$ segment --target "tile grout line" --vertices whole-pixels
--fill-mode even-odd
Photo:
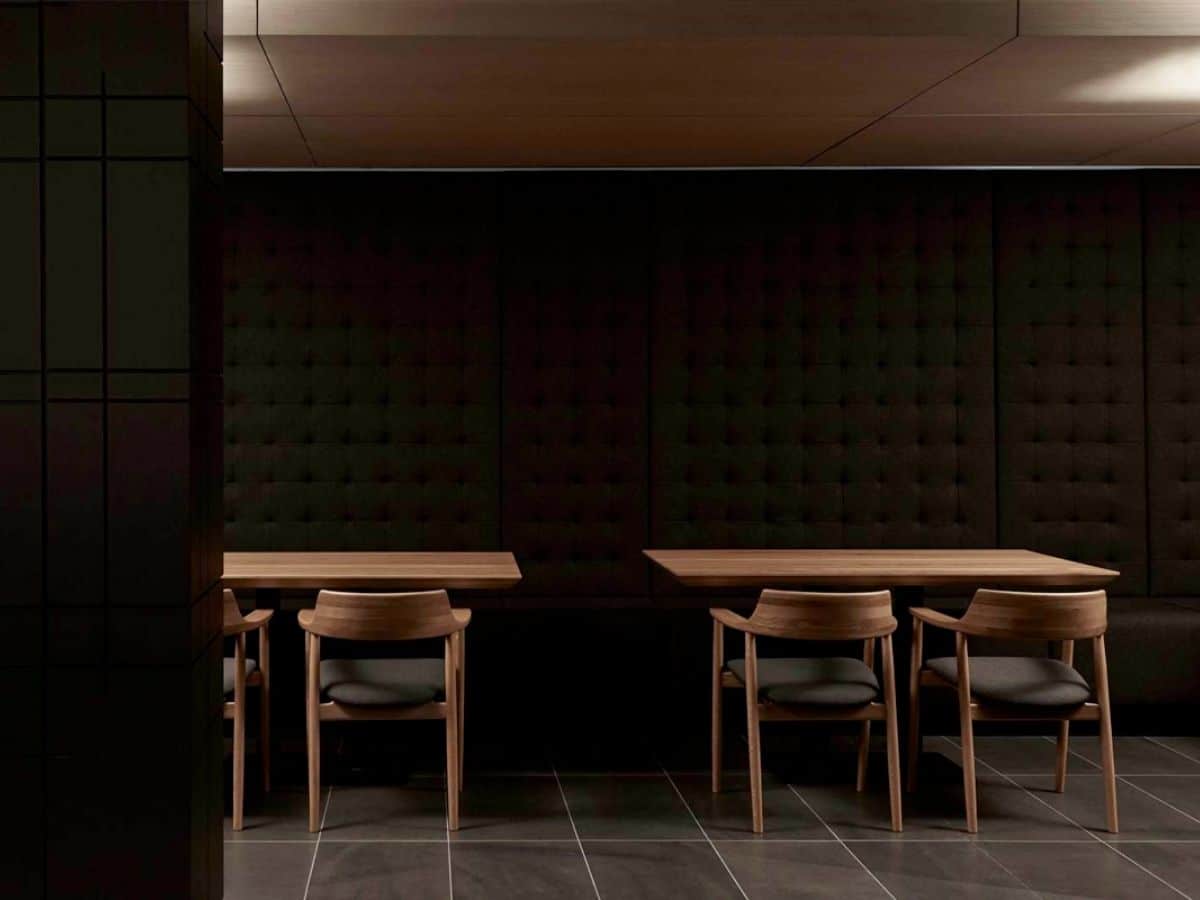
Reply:
[[[737,888],[742,897],[749,900],[748,896],[730,867],[701,823],[698,817],[691,807],[668,771],[663,767],[662,772],[687,810],[706,841]]]
[[[1092,760],[1075,750],[1073,743],[1068,743],[1068,751],[1069,755],[1085,762],[1095,770],[1095,774],[1103,774],[1103,768]],[[1044,742],[1057,746],[1057,739],[1049,736],[1041,736]],[[1071,774],[1068,770],[1068,778]],[[1074,773],[1078,775],[1084,773]],[[1090,772],[1086,774],[1094,774]]]
[[[1145,737],[1144,740],[1181,757],[1200,766],[1200,759],[1194,757],[1160,741],[1152,737]]]
[[[893,900],[898,900],[895,896],[879,878],[848,845],[824,819],[793,785],[789,783],[787,787],[828,831],[842,848],[853,858],[879,887]]]
[[[313,845],[313,854],[302,900],[307,900],[310,889],[319,847],[325,824],[326,819],[331,803],[333,788],[332,783],[328,790],[325,808],[322,814],[320,825],[316,840]]]
[[[1089,829],[1081,825],[1069,816],[1029,790],[1009,776],[1003,774],[987,763],[980,760],[976,756],[976,762],[994,773],[1022,791],[1027,795],[1082,831],[1093,839],[1176,893],[1190,900],[1187,894],[1122,851],[1112,842],[1104,839]],[[959,749],[961,756],[962,750],[961,745],[951,738],[945,737],[947,741]]]
[[[576,844],[580,852],[597,900],[601,900],[601,896],[585,849],[583,845],[576,825],[560,778],[556,767],[551,768],[574,835]]]

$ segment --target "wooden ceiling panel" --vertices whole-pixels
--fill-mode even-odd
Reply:
[[[798,165],[871,121],[865,118],[767,117],[476,117],[408,117],[301,117],[300,124],[318,163],[323,166],[358,167],[629,166],[691,166]]]
[[[901,38],[856,37],[814,38],[645,39],[634,40],[351,37],[271,37],[262,38],[296,115],[500,115],[642,116],[657,115],[726,116],[878,116],[981,55],[996,43],[996,39],[927,37]]]
[[[230,168],[309,167],[315,163],[304,142],[295,120],[289,116],[226,116],[223,121],[224,131],[224,166]]]
[[[806,0],[798,3],[773,0],[257,0],[260,29],[263,34],[535,37],[604,37],[796,35],[963,35],[1008,37],[1015,33],[1017,0]]]
[[[1157,36],[1174,37],[1188,35],[1200,35],[1200,4],[1195,0],[1023,0],[1020,9],[1020,30],[1022,35],[1127,36]]]
[[[1200,122],[1159,136],[1146,141],[1121,148],[1094,160],[1096,164],[1150,166],[1200,166]]]
[[[258,24],[258,0],[224,0],[223,7],[223,33],[226,37],[233,36],[253,36],[257,34]]]
[[[1021,37],[1007,44],[905,105],[900,112],[914,115],[1027,114],[1097,114],[1110,113],[1163,114],[1200,113],[1200,38]]]
[[[1082,163],[1129,143],[1144,141],[1193,121],[1194,117],[1166,116],[934,116],[930,117],[890,117],[877,122],[816,159],[814,165],[881,166],[1069,165]]]
[[[229,116],[254,115],[260,116],[290,115],[290,111],[257,37],[226,36],[224,43],[223,75],[224,115]]]

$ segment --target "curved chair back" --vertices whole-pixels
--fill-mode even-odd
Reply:
[[[447,636],[465,627],[465,619],[454,616],[446,590],[406,593],[370,594],[348,593],[324,590],[319,593],[307,630],[316,635],[337,639],[375,641],[409,640]]]
[[[239,625],[243,622],[243,615],[237,602],[234,592],[229,589],[223,589],[223,621],[222,626],[225,631]]]
[[[971,633],[986,637],[1049,640],[1072,640],[1096,637],[1105,633],[1107,622],[1107,598],[1104,590],[1078,593],[1017,592],[982,589],[977,591],[961,620]]]
[[[758,603],[749,619],[757,633],[774,637],[809,640],[856,640],[885,636],[895,631],[897,623],[892,613],[892,598],[889,590],[861,593],[817,593],[766,589],[762,591]]]

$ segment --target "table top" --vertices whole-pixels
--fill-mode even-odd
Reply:
[[[1011,588],[1054,587],[1098,588],[1120,576],[1118,572],[1021,549],[870,550],[866,549],[748,549],[672,550],[648,549],[643,553],[684,585],[696,587],[815,587],[862,588],[914,587]]]
[[[497,590],[514,587],[522,577],[514,556],[507,552],[271,552],[228,552],[224,554],[223,585],[229,588],[356,589],[397,590],[445,589],[462,590]]]

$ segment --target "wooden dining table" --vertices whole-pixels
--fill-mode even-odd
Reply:
[[[521,580],[522,575],[513,554],[508,552],[341,551],[317,552],[290,551],[266,551],[262,552],[228,552],[224,554],[223,585],[230,589],[279,590],[335,590],[409,591],[433,589],[461,590],[501,590],[513,587]]]
[[[981,587],[1017,590],[1084,590],[1102,588],[1118,577],[1120,572],[1023,549],[646,549],[643,553],[681,585],[699,590],[784,588],[847,591],[890,589],[897,623],[895,664],[898,684],[907,684],[912,623],[908,609],[922,604],[926,589],[958,591],[968,594]],[[902,691],[898,703],[903,726],[907,719],[907,693]],[[714,599],[713,606],[727,605]]]

